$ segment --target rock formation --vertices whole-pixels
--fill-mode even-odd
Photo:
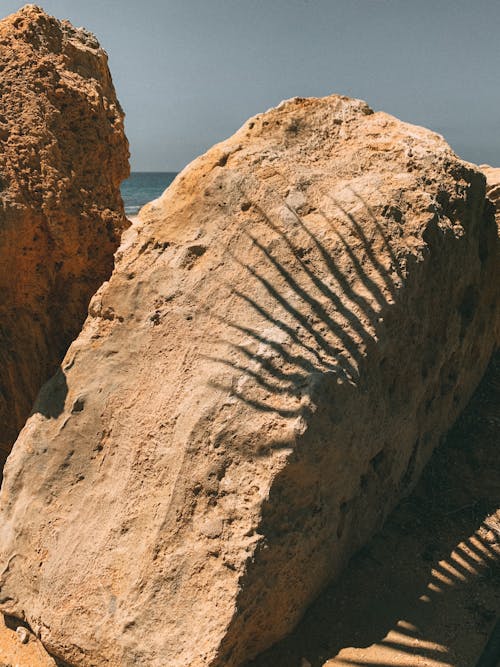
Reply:
[[[118,184],[128,175],[128,147],[123,128],[123,114],[116,98],[107,64],[107,56],[90,33],[50,17],[35,5],[29,5],[0,22],[0,285],[0,465],[10,448],[31,409],[39,387],[52,375],[70,343],[78,333],[85,318],[90,297],[112,271],[114,253],[126,223]]]
[[[7,463],[0,501],[0,609],[26,621],[51,652],[73,666],[228,667],[239,666],[291,630],[307,605],[383,521],[398,499],[411,489],[428,457],[468,400],[483,373],[494,346],[495,299],[494,254],[497,235],[492,206],[485,199],[485,178],[475,167],[459,160],[440,136],[372,110],[362,102],[335,95],[324,99],[293,99],[248,121],[232,138],[216,146],[185,169],[161,198],[144,209],[139,222],[126,232],[111,279],[93,297],[83,331],[69,349],[59,374],[44,387]]]

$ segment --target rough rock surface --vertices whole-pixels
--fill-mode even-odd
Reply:
[[[500,168],[482,164],[480,168],[486,177],[487,181],[487,192],[488,198],[496,205],[496,217],[500,227]]]
[[[318,667],[475,667],[496,621],[500,604],[500,510],[500,486],[498,482],[498,458],[500,411],[500,350],[493,358],[485,375],[469,404],[449,433],[444,444],[436,450],[412,494],[403,500],[387,520],[383,528],[350,562],[338,581],[332,583],[315,601],[292,633],[252,662],[250,667],[303,667],[308,664]]]
[[[112,278],[93,297],[84,329],[68,351],[59,374],[44,387],[8,461],[0,501],[0,608],[27,621],[51,652],[74,665],[232,667],[243,663],[291,630],[310,601],[379,526],[399,498],[410,490],[436,444],[454,421],[480,380],[494,346],[496,229],[492,205],[485,200],[485,178],[476,168],[459,160],[440,136],[370,109],[364,102],[335,96],[323,99],[294,99],[250,120],[232,137],[187,166],[161,198],[148,206],[125,236]]]
[[[16,627],[8,627],[0,616],[0,663],[1,667],[56,667],[56,662],[48,655],[38,639],[23,626]]]
[[[491,200],[495,207],[495,217],[500,237],[500,167],[492,167],[488,165],[481,165],[480,169],[486,177],[487,181],[486,189],[488,198]],[[493,275],[493,280],[498,286],[500,283],[500,247],[497,246],[496,270]],[[497,318],[496,340],[499,347],[500,347],[500,318]],[[497,294],[497,299],[500,298]]]
[[[121,232],[127,224],[118,185],[128,175],[128,145],[124,135],[122,111],[117,101],[107,64],[107,56],[90,33],[50,17],[35,5],[29,5],[0,22],[0,440],[0,465],[30,412],[40,386],[54,373],[68,346],[78,333],[85,318],[90,297],[111,272]]]

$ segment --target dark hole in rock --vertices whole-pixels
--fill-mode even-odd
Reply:
[[[84,408],[85,402],[84,404],[84,399],[80,398],[78,398],[74,403],[72,409],[72,413],[75,413],[82,412]]]
[[[474,317],[475,312],[476,312],[479,300],[479,293],[475,285],[469,285],[466,289],[462,298],[458,311],[461,318],[461,329],[460,336],[461,340],[464,338],[467,328],[471,323]]]
[[[375,472],[379,472],[381,468],[383,462],[385,458],[385,454],[384,450],[382,450],[379,452],[371,459],[370,464],[375,471]]]

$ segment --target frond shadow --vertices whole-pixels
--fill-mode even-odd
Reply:
[[[230,385],[214,382],[214,386],[257,410],[291,417],[303,414],[304,406],[299,401],[307,395],[310,380],[322,376],[327,381],[335,377],[341,382],[355,385],[360,376],[368,348],[376,339],[376,332],[384,310],[391,306],[401,282],[396,271],[384,269],[377,259],[376,254],[360,223],[336,201],[335,206],[345,215],[343,232],[321,210],[316,213],[326,241],[318,236],[293,207],[283,202],[293,222],[288,225],[257,203],[252,204],[253,215],[266,232],[265,241],[246,229],[242,232],[254,248],[256,260],[250,264],[226,249],[226,255],[248,275],[248,289],[228,286],[230,293],[264,325],[261,330],[216,313],[209,313],[230,330],[245,336],[247,343],[229,341],[228,348],[232,353],[209,358],[234,371],[235,378]],[[395,260],[394,252],[373,213],[366,205],[371,226],[389,255]],[[354,235],[361,243],[361,254],[351,247],[347,237]],[[333,253],[338,242],[343,253],[341,262]],[[300,403],[295,407],[288,407],[288,398]],[[364,266],[360,255],[369,258],[369,266]],[[264,401],[258,392],[259,388],[268,394]]]

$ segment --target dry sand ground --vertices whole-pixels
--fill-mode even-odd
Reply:
[[[339,583],[330,587],[310,608],[294,634],[252,663],[252,667],[439,667],[449,665],[456,667],[474,667],[500,610],[500,520],[491,516],[500,506],[500,354],[491,363],[487,374],[468,407],[441,448],[435,453],[414,493],[397,508],[382,531],[353,560]]]

